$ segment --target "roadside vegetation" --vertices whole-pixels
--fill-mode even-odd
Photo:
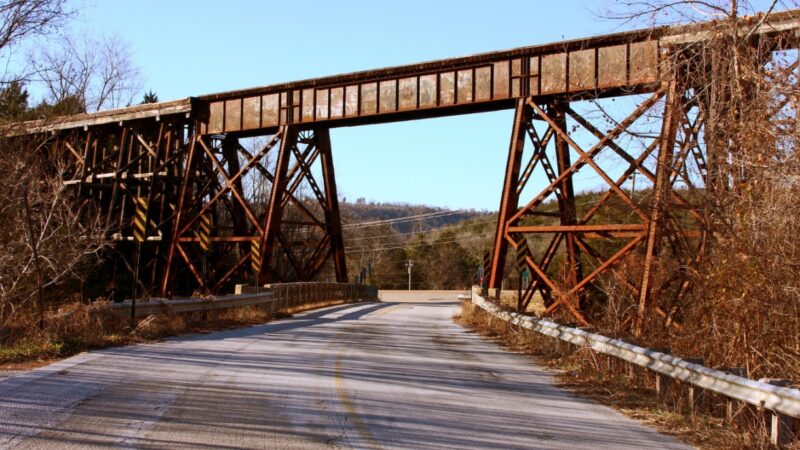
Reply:
[[[462,308],[454,318],[455,322],[503,345],[511,351],[528,355],[552,369],[557,385],[599,402],[660,431],[702,449],[771,449],[768,432],[769,414],[741,404],[736,405],[732,421],[726,418],[726,399],[706,392],[694,404],[690,403],[686,387],[676,383],[672,385],[662,394],[655,392],[655,376],[650,372],[604,355],[598,355],[586,349],[580,349],[556,339],[510,325],[467,301],[462,303]],[[793,449],[800,448],[800,444],[795,443],[785,448]]]
[[[13,339],[7,338],[0,350],[0,371],[34,367],[87,350],[157,341],[168,337],[194,333],[205,333],[246,327],[265,323],[297,313],[314,309],[343,304],[341,300],[332,300],[291,307],[270,313],[268,307],[259,305],[204,312],[177,314],[170,313],[150,316],[138,320],[136,328],[131,329],[128,316],[114,314],[108,302],[95,302],[90,305],[78,302],[71,302],[46,315],[43,328],[38,326],[38,317],[22,317],[10,335]]]

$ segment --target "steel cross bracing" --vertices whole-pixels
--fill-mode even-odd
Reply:
[[[134,228],[137,204],[148,204],[142,218],[144,246],[140,246],[143,264],[138,273],[139,288],[152,293],[151,287],[157,284],[166,266],[166,252],[170,241],[165,233],[174,219],[175,213],[174,207],[177,196],[185,149],[185,136],[191,132],[190,122],[183,117],[172,117],[160,122],[142,121],[69,130],[62,133],[53,142],[53,158],[62,162],[64,183],[74,188],[77,195],[91,203],[104,217],[104,225],[115,244],[115,255],[112,279],[134,279],[136,246]]]
[[[262,284],[268,281],[310,280],[315,278],[328,260],[332,260],[337,281],[346,282],[347,277],[328,129],[297,130],[284,127],[252,150],[246,149],[237,138],[228,135],[212,136],[197,135],[190,141],[187,158],[187,166],[177,199],[178,210],[167,255],[167,267],[161,285],[163,295],[172,295],[180,262],[194,284],[205,293],[217,292],[235,280]],[[214,231],[209,240],[213,245],[208,249],[202,249],[197,231],[203,216],[210,216]],[[318,182],[314,170],[317,166],[322,179]],[[260,177],[248,176],[256,172]],[[309,192],[300,192],[305,187]]]
[[[638,273],[619,272],[622,282],[645,308],[654,291],[661,293],[671,288],[678,298],[687,287],[685,277],[676,276],[660,281],[657,287],[651,280],[652,266],[662,237],[668,240],[676,255],[688,256],[688,265],[702,254],[703,217],[687,198],[704,186],[705,164],[697,137],[703,119],[672,83],[645,98],[608,132],[603,132],[564,100],[551,100],[543,105],[532,98],[519,100],[517,104],[488,283],[491,288],[499,288],[504,276],[506,254],[509,246],[516,249],[522,235],[534,235],[548,243],[535,254],[529,250],[525,260],[533,275],[526,286],[518,307],[524,311],[537,291],[545,301],[545,315],[564,309],[572,320],[584,326],[591,325],[585,314],[587,299],[581,295],[597,278],[631,255],[644,255],[643,267]],[[636,154],[615,143],[624,133],[628,133],[654,109],[664,108],[665,120],[660,133],[636,147]],[[602,180],[606,187],[591,204],[576,206],[573,181],[586,172]],[[634,196],[622,186],[636,173],[653,186],[648,198]],[[527,203],[521,204],[520,194],[538,167],[546,183]],[[578,126],[597,140],[589,147],[581,147],[572,137]],[[673,305],[654,304],[653,308],[672,325]],[[622,173],[614,177],[610,176],[608,166],[628,165]],[[532,145],[531,156],[523,161],[523,150],[527,139]],[[703,173],[699,177],[687,168],[693,161]],[[657,162],[654,171],[645,163],[654,156]],[[552,199],[558,211],[549,210],[546,203]],[[576,124],[571,130],[567,126],[567,117]],[[673,217],[669,211],[681,211],[681,217]],[[625,208],[630,214],[620,215],[620,208]],[[551,267],[557,259],[563,267]]]
[[[710,179],[714,162],[703,142],[706,98],[687,84],[672,55],[705,39],[718,23],[637,31],[195,97],[188,99],[22,124],[9,134],[51,133],[53,140],[52,154],[69,162],[64,181],[80,196],[102,210],[119,255],[115,269],[117,280],[140,273],[140,289],[152,295],[222,292],[236,283],[311,280],[323,273],[341,282],[347,279],[329,128],[514,108],[515,112],[494,243],[486,256],[488,288],[502,287],[508,249],[523,243],[520,256],[531,273],[517,307],[525,311],[536,294],[544,300],[545,314],[556,314],[584,326],[591,325],[593,291],[609,275],[634,298],[639,310],[621,317],[638,330],[645,311],[653,311],[666,325],[679,327],[679,306],[690,286],[687,274],[702,257],[708,242],[704,215],[698,208],[705,190],[720,183]],[[798,11],[740,20],[752,38],[770,41],[773,49],[797,48]],[[626,116],[614,118],[587,114],[585,103],[608,101],[621,98],[618,109],[628,108]],[[588,204],[576,202],[576,192],[587,175],[604,187]],[[641,127],[654,117],[658,117],[658,129],[642,134]],[[134,233],[134,225],[147,224],[143,233]]]

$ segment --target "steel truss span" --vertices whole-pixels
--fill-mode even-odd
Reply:
[[[68,162],[64,182],[103,211],[119,256],[116,272],[138,274],[140,289],[152,295],[225,292],[234,284],[313,280],[322,273],[343,283],[347,277],[329,128],[507,109],[515,109],[494,245],[484,256],[487,288],[499,289],[508,275],[505,262],[510,249],[516,252],[518,268],[529,273],[517,307],[524,311],[536,293],[544,300],[546,314],[560,314],[583,326],[591,326],[592,287],[611,270],[638,303],[638,312],[621,319],[640,329],[644,311],[653,310],[669,326],[679,327],[680,301],[690,287],[685,273],[702,258],[707,242],[705,219],[697,204],[698,194],[712,184],[708,178],[712,162],[703,143],[704,99],[686,80],[686,70],[674,56],[707,38],[723,22],[629,32],[189,98],[175,101],[14,125],[5,135],[46,134],[53,138],[47,156]],[[800,10],[741,20],[754,44],[775,51],[796,47]],[[612,120],[587,114],[583,104],[621,99],[618,109],[630,108],[625,115]],[[589,204],[577,204],[575,191],[586,174],[603,188]],[[672,256],[667,265],[658,256],[667,249]],[[641,133],[642,122],[648,122],[652,133]]]

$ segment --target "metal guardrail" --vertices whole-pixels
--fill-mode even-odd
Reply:
[[[135,310],[135,317],[141,317],[169,313],[173,314],[208,311],[256,305],[270,305],[270,312],[311,303],[333,300],[355,301],[364,300],[378,300],[378,289],[374,286],[340,283],[287,283],[269,285],[258,293],[201,298],[179,299],[170,300],[164,299],[137,300]],[[111,304],[112,311],[119,316],[129,316],[131,308],[131,301]]]
[[[606,354],[672,378],[724,396],[795,418],[800,417],[800,390],[778,386],[738,376],[689,362],[678,357],[644,348],[616,339],[557,324],[550,321],[504,310],[488,300],[474,293],[471,297],[471,302],[494,316],[510,323],[578,346],[587,347],[598,353]]]

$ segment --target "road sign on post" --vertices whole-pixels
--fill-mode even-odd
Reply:
[[[516,262],[518,273],[517,309],[521,311],[523,302],[523,274],[527,272],[528,268],[526,258],[528,251],[528,247],[527,240],[523,234],[519,234],[515,239],[516,249]]]
[[[204,214],[200,216],[198,234],[200,245],[202,251],[207,253],[210,247],[210,236],[212,227],[212,223],[211,218],[208,214]]]
[[[251,266],[253,271],[256,275],[256,280],[261,271],[261,258],[260,243],[259,239],[251,240]],[[255,283],[258,284],[258,281]]]
[[[136,242],[143,243],[146,239],[148,208],[148,202],[146,198],[142,197],[135,197],[136,211],[134,219],[133,235]]]
[[[522,273],[527,267],[526,256],[528,252],[528,247],[527,240],[524,235],[520,234],[515,240],[516,246],[516,258],[517,268],[520,273],[520,278]]]
[[[492,253],[488,250],[484,250],[483,255],[483,272],[482,276],[481,285],[483,295],[487,295],[488,281],[488,276],[491,271],[491,259]]]
[[[139,268],[141,256],[141,245],[146,240],[147,232],[148,210],[148,202],[147,198],[141,197],[135,197],[136,211],[135,211],[133,232],[136,243],[136,247],[134,267],[134,277],[132,291],[131,305],[130,326],[133,330],[136,326],[135,314],[137,293],[139,280]]]

